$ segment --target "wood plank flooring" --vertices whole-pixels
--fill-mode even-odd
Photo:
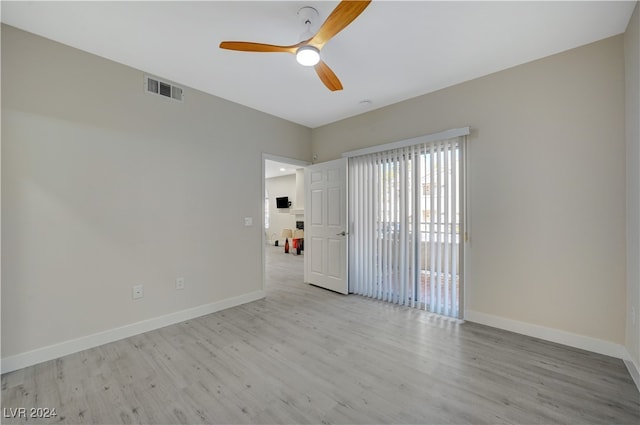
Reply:
[[[445,318],[352,295],[347,297],[302,283],[302,257],[282,254],[280,248],[268,248],[268,298],[2,375],[2,423],[83,423],[92,424],[145,423],[218,423],[243,424],[290,423],[354,423],[490,424],[500,423],[539,424],[640,424],[640,396],[621,360],[615,359],[475,324],[452,321]],[[15,408],[56,408],[57,417],[49,419],[7,418]]]

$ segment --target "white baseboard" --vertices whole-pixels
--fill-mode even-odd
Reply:
[[[624,350],[624,356],[623,360],[629,372],[639,391],[640,391],[640,368],[636,362],[635,362],[626,348]]]
[[[1,365],[1,372],[5,373],[54,359],[84,350],[160,328],[233,307],[260,299],[265,297],[265,292],[261,290],[239,296],[157,317],[90,335],[33,350],[15,355],[2,358]]]
[[[624,359],[625,346],[611,342],[591,337],[560,330],[505,318],[474,311],[467,310],[465,313],[465,320],[537,338],[609,356]]]

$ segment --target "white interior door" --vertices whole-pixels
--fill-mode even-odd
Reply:
[[[306,167],[305,172],[305,262],[307,282],[312,284],[344,294],[348,294],[347,227],[347,158],[342,158],[337,160],[316,164]]]

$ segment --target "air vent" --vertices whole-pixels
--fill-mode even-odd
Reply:
[[[170,83],[160,80],[154,77],[148,76],[144,76],[145,84],[144,84],[146,92],[158,95],[182,102],[183,100],[183,89]]]

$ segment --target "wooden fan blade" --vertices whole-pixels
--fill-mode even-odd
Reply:
[[[333,71],[321,60],[319,63],[315,65],[315,69],[318,75],[321,80],[329,90],[334,91],[342,90],[343,87],[340,81]]]
[[[255,52],[275,52],[290,53],[295,54],[297,49],[298,45],[288,46],[281,46],[259,43],[250,42],[234,41],[224,41],[220,43],[219,47],[223,49],[238,51]]]
[[[343,0],[332,12],[327,19],[322,25],[318,31],[309,41],[310,44],[320,49],[333,37],[346,27],[364,11],[372,0],[353,1],[347,0]]]

